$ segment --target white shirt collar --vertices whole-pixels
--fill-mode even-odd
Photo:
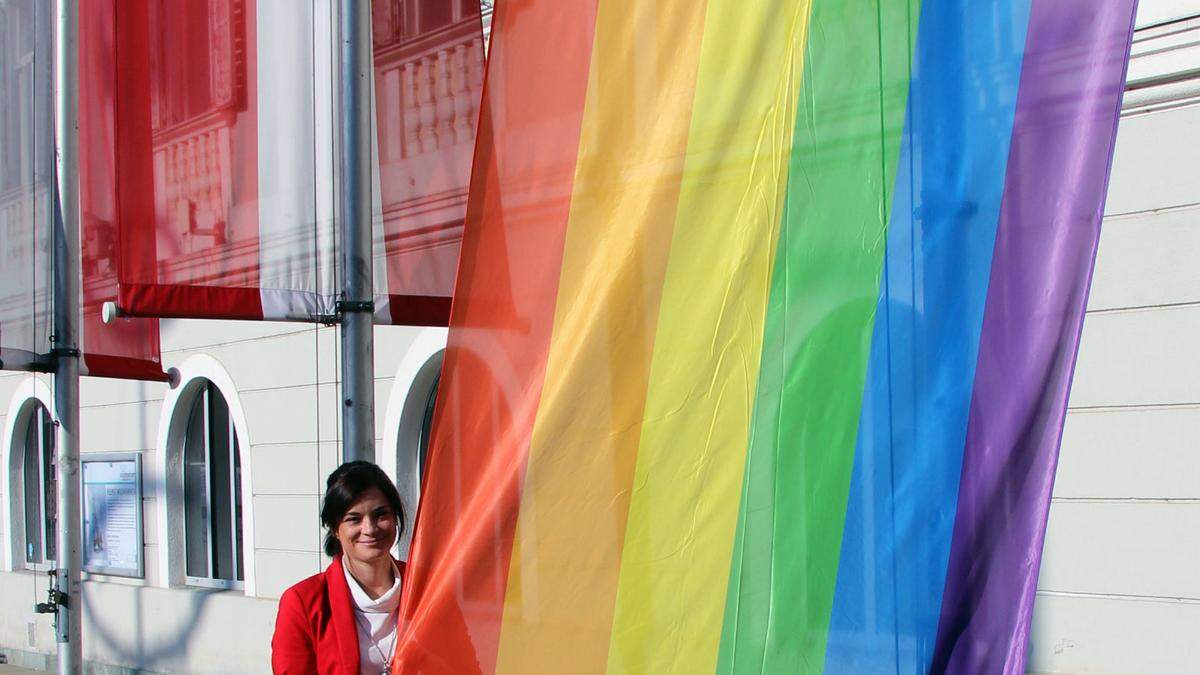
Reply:
[[[378,598],[373,601],[349,571],[349,567],[343,559],[342,565],[349,589],[357,610],[364,613],[382,613],[389,614],[395,610],[398,605],[400,598],[401,577],[399,569],[393,564],[395,578],[392,587]]]

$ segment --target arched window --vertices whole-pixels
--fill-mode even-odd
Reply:
[[[440,382],[440,370],[435,376],[428,393],[421,422],[420,435],[417,449],[418,461],[418,475],[423,483],[432,427],[433,418]]]
[[[237,388],[220,362],[206,354],[192,354],[177,365],[177,384],[166,392],[163,401],[155,450],[163,468],[157,472],[158,509],[158,583],[164,587],[194,586],[243,590],[248,597],[256,594],[254,531],[253,472],[248,460],[252,443]]]
[[[201,391],[196,395],[189,415],[183,449],[183,475],[185,562],[187,582],[203,585],[232,586],[244,580],[241,475],[240,450],[228,405],[216,386],[206,380]]]
[[[45,564],[55,559],[56,507],[56,456],[53,423],[45,406],[37,401],[25,427],[22,465],[25,562],[31,566]]]
[[[389,397],[386,415],[384,447],[391,450],[380,455],[380,464],[395,482],[403,503],[406,517],[405,530],[398,543],[397,555],[406,560],[411,539],[413,522],[421,495],[421,483],[427,463],[433,414],[438,392],[446,338],[446,329],[426,329],[419,334],[398,367]]]

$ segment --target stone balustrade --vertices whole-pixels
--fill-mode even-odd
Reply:
[[[173,129],[156,137],[154,152],[157,200],[161,218],[164,213],[174,225],[174,231],[179,234],[186,254],[226,243],[226,222],[231,205],[232,157],[234,150],[231,144],[232,115],[217,112],[189,123],[185,128]]]

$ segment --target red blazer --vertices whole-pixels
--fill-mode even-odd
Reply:
[[[272,670],[277,674],[359,675],[359,657],[358,632],[353,613],[353,602],[339,555],[332,562],[325,571],[301,581],[287,590],[280,599],[274,635],[272,641]],[[397,561],[397,566],[403,577],[404,563]]]

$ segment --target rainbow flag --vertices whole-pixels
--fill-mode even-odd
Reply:
[[[494,23],[466,228],[428,465],[404,594],[396,672],[571,673],[1022,672],[1059,441],[1099,229],[1133,22],[1134,0],[992,0],[985,2],[797,0],[529,0],[499,4]]]

